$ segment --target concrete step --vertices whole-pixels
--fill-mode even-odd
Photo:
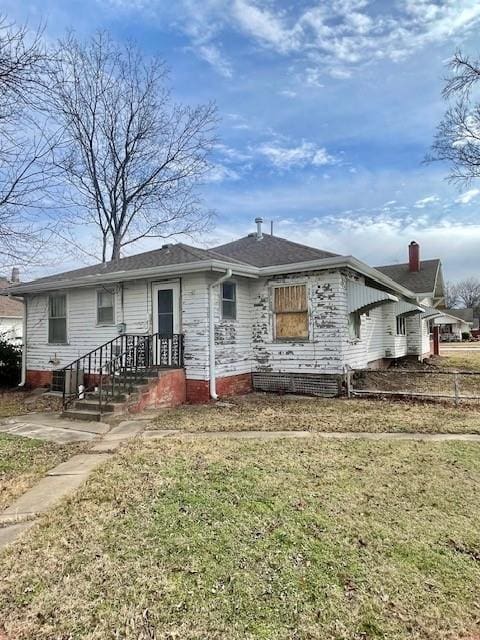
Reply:
[[[61,415],[60,417],[75,420],[79,420],[97,422],[102,422],[102,414],[98,411],[93,411],[74,409],[66,409]]]
[[[126,393],[115,393],[115,395],[108,395],[108,404],[124,403],[128,399],[130,394]],[[85,396],[86,401],[91,402],[95,402],[98,406],[98,402],[100,398],[100,395],[93,392],[89,393],[86,393]],[[106,397],[102,396],[102,401],[104,401]]]
[[[83,400],[77,400],[72,407],[76,410],[98,411],[99,405],[98,401],[87,399]],[[123,408],[123,403],[108,402],[107,404],[102,404],[102,412],[113,412]]]

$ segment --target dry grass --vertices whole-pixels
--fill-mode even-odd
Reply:
[[[74,498],[60,506],[3,555],[0,567],[0,612],[9,637],[16,640],[205,640],[362,640],[380,638],[391,640],[454,640],[478,635],[480,615],[480,536],[477,524],[480,518],[480,458],[475,444],[329,442],[314,438],[306,442],[282,440],[270,442],[170,440],[132,445],[96,472]]]
[[[20,390],[14,391],[0,391],[0,418],[4,418],[36,411],[59,411],[61,406],[61,398],[53,396]]]
[[[446,354],[431,359],[436,365],[447,368],[470,371],[480,371],[480,348],[473,348],[470,350],[462,350],[454,351],[453,349],[444,353]]]
[[[70,445],[59,445],[29,438],[0,434],[0,511],[7,507],[16,498],[26,491],[50,469],[82,450],[83,446],[78,444]]]
[[[436,404],[399,402],[361,399],[357,400],[335,399],[330,400],[314,398],[260,394],[251,394],[215,404],[183,406],[179,408],[162,410],[149,428],[158,429],[179,429],[185,431],[221,431],[254,430],[274,431],[279,430],[405,432],[440,433],[480,433],[480,410],[469,407]]]

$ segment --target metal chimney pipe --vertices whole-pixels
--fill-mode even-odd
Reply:
[[[262,229],[263,218],[259,217],[255,218],[255,220],[257,227],[257,240],[261,240],[263,238]]]

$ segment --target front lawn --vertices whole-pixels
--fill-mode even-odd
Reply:
[[[97,471],[79,492],[36,525],[23,540],[3,554],[0,565],[0,616],[10,639],[140,640],[326,640],[405,639],[440,640],[478,637],[480,621],[480,493],[480,460],[478,444],[338,441],[334,442],[313,438],[306,441],[169,440],[134,443]]]
[[[466,406],[455,407],[451,404],[415,403],[360,399],[325,399],[269,394],[251,394],[215,404],[183,406],[179,408],[162,410],[152,423],[151,428],[160,429],[178,429],[186,431],[278,430],[409,432],[436,433],[448,432],[455,433],[480,433],[480,409]]]
[[[462,348],[457,351],[452,348],[449,350],[442,353],[442,346],[440,350],[441,355],[432,359],[436,365],[447,368],[470,371],[480,371],[480,348],[472,348],[469,350],[463,350],[468,348],[468,343],[462,344]]]
[[[81,450],[81,445],[60,445],[29,438],[0,434],[0,512],[29,488],[49,470]]]

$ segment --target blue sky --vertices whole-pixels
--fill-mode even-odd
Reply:
[[[214,170],[203,190],[206,205],[217,212],[216,225],[209,236],[195,239],[202,247],[228,240],[253,230],[256,215],[274,221],[274,233],[343,254],[352,254],[372,265],[405,261],[408,241],[420,241],[423,257],[442,257],[447,280],[477,274],[480,239],[480,183],[459,189],[446,182],[447,166],[422,164],[445,106],[441,97],[446,62],[457,48],[479,55],[480,3],[476,0],[290,0],[178,0],[174,2],[162,0],[24,0],[20,3],[3,0],[0,5],[8,17],[33,25],[45,21],[47,37],[54,39],[73,26],[80,36],[105,27],[118,39],[134,38],[147,54],[159,54],[169,65],[174,94],[182,101],[193,103],[216,100],[221,118]]]

